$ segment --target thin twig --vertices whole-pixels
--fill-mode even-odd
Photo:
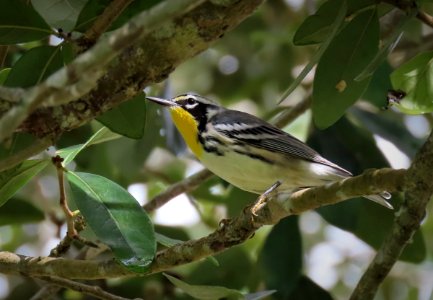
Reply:
[[[392,192],[401,190],[404,184],[406,170],[381,169],[379,170],[370,170],[361,175],[323,186],[301,190],[292,194],[286,199],[272,199],[266,202],[253,213],[250,208],[242,210],[239,216],[232,219],[209,235],[200,239],[187,241],[162,250],[158,252],[152,264],[144,275],[164,271],[180,265],[189,263],[216,254],[245,241],[259,228],[264,225],[276,224],[280,219],[289,215],[297,214],[326,205],[334,204],[357,196],[375,194],[384,190]],[[114,260],[103,261],[87,260],[78,260],[58,258],[42,257],[35,258],[7,252],[0,252],[0,272],[6,274],[24,274],[28,276],[55,276],[79,279],[90,279],[111,278],[125,276],[137,276],[137,274],[123,267]]]
[[[310,94],[295,105],[289,109],[284,110],[280,115],[278,115],[272,123],[278,128],[282,128],[286,126],[292,122],[298,117],[304,113],[311,105],[311,94]]]
[[[163,192],[154,197],[154,198],[143,206],[143,207],[147,212],[151,212],[159,208],[175,197],[183,193],[191,191],[195,189],[205,181],[214,175],[208,169],[204,169],[172,185]]]
[[[421,222],[425,216],[426,212],[426,207],[433,193],[433,174],[431,171],[433,168],[433,131],[426,142],[417,154],[411,166],[406,173],[403,187],[405,192],[405,200],[399,210],[395,215],[393,226],[384,240],[376,255],[366,271],[361,278],[351,296],[350,300],[373,299],[380,285],[388,274],[400,256],[404,249],[410,242],[415,232],[419,229]]]
[[[383,0],[381,1],[392,5],[406,12],[415,9],[417,10],[416,17],[422,22],[428,26],[432,28],[433,28],[433,17],[425,12],[425,11],[420,10],[417,6],[415,1],[409,1],[389,0]]]
[[[433,17],[425,12],[423,11],[418,11],[417,18],[423,22],[425,24],[432,28],[433,28]]]
[[[7,45],[0,45],[0,69],[3,68],[8,52],[9,46]]]
[[[56,168],[58,180],[60,199],[59,203],[65,215],[67,226],[67,235],[72,239],[78,235],[78,233],[75,228],[74,221],[74,213],[70,210],[67,202],[64,181],[64,174],[65,170],[62,164],[63,160],[59,155],[52,158],[53,163]]]
[[[99,299],[108,300],[128,300],[129,298],[120,297],[105,291],[98,286],[94,286],[88,285],[70,280],[54,276],[41,276],[36,278],[38,278],[44,281],[63,287],[82,293],[88,295],[95,297]]]
[[[80,46],[85,46],[82,48],[86,49],[93,45],[99,38],[111,25],[123,11],[133,0],[116,0],[111,2],[110,2],[103,12],[95,21],[89,29],[85,32],[83,36],[78,39],[77,42]]]
[[[0,172],[6,170],[15,166],[25,160],[33,156],[38,154],[43,151],[51,145],[53,144],[52,140],[47,137],[45,138],[36,140],[36,141],[26,148],[2,160],[0,160]]]

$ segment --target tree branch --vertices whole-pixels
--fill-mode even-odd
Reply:
[[[123,11],[133,0],[116,0],[111,2],[110,2],[103,12],[96,20],[92,25],[84,34],[84,35],[77,40],[77,43],[81,48],[86,49],[90,48],[99,38],[111,25]]]
[[[143,38],[157,28],[168,19],[172,19],[185,13],[205,0],[179,0],[175,1],[165,1],[155,6],[149,10],[141,13],[126,24],[114,32],[108,37],[99,41],[94,47],[77,57],[73,62],[59,70],[50,76],[42,83],[25,91],[19,104],[11,108],[8,112],[4,114],[0,120],[0,141],[12,134],[25,118],[36,109],[42,106],[57,106],[66,104],[79,98],[86,94],[96,86],[98,79],[102,77],[106,72],[106,67],[119,53],[133,44],[142,41]]]
[[[110,293],[106,292],[98,286],[92,286],[77,282],[62,278],[54,276],[41,276],[36,278],[38,278],[47,282],[79,292],[88,295],[93,296],[99,299],[110,300],[128,300],[128,298],[117,296]]]
[[[416,17],[422,22],[428,26],[432,28],[433,28],[433,17],[425,12],[425,11],[420,10],[417,6],[417,5],[416,1],[396,0],[382,0],[382,2],[384,2],[394,6],[402,10],[407,13],[408,12],[414,9],[416,9]]]
[[[135,95],[149,84],[161,81],[182,62],[208,48],[210,44],[251,14],[263,0],[219,0],[209,1],[180,16],[185,10],[179,8],[191,8],[185,4],[197,5],[202,1],[179,0],[175,1],[165,1],[150,10],[152,14],[146,11],[137,17],[140,23],[130,22],[114,33],[121,35],[124,29],[123,37],[116,40],[110,38],[102,39],[93,47],[77,58],[72,65],[80,60],[91,81],[95,80],[93,75],[104,76],[96,83],[85,82],[80,71],[68,66],[55,73],[29,97],[31,105],[20,112],[13,108],[3,118],[3,125],[8,125],[7,129],[0,126],[0,136],[5,136],[15,128],[30,111],[34,111],[20,126],[21,130],[42,137],[49,135],[57,136],[63,132],[78,127]],[[100,64],[111,57],[115,57],[107,67],[107,73],[99,67],[95,69],[89,68]],[[78,98],[80,100],[61,105],[61,98],[71,101]],[[104,50],[104,44],[115,50]],[[5,107],[4,103],[0,99],[0,107]],[[53,107],[41,107],[42,103]],[[95,87],[87,94],[91,86]]]
[[[147,212],[151,212],[159,208],[175,197],[183,193],[191,191],[195,189],[202,183],[213,176],[213,173],[208,170],[209,169],[204,169],[172,185],[163,192],[154,197],[154,198],[143,206],[143,207]]]
[[[292,194],[288,199],[273,199],[263,202],[249,209],[244,209],[239,216],[227,222],[219,229],[207,236],[196,240],[191,240],[160,251],[148,270],[148,274],[162,271],[216,254],[241,243],[250,237],[260,226],[277,223],[281,218],[325,205],[334,204],[355,196],[375,194],[384,190],[392,192],[401,190],[404,185],[404,178],[405,170],[380,169],[368,171],[362,175],[319,187],[302,190]],[[79,279],[96,279],[138,275],[124,268],[114,260],[100,262],[44,257],[35,258],[7,252],[0,252],[0,272],[7,274],[24,274],[28,276],[54,276]]]
[[[411,240],[413,235],[419,229],[420,224],[426,213],[426,207],[433,193],[433,153],[433,131],[426,142],[417,154],[411,166],[405,175],[405,179],[403,187],[405,194],[405,200],[395,218],[392,228],[379,249],[375,257],[361,278],[350,299],[354,300],[363,299],[373,299],[380,285],[388,274],[406,246]]]

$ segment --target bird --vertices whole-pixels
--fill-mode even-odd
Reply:
[[[169,108],[171,118],[188,146],[200,162],[212,172],[229,183],[243,190],[257,194],[262,194],[279,181],[278,193],[285,193],[289,194],[301,189],[319,186],[353,176],[351,172],[326,159],[310,147],[290,134],[255,116],[244,112],[228,109],[205,97],[188,92],[169,99],[145,96],[148,100]],[[363,196],[392,210],[392,205],[387,201],[392,196],[385,191],[376,195]]]

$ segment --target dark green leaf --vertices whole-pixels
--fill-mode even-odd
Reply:
[[[385,62],[374,72],[369,85],[363,96],[361,97],[374,105],[379,108],[383,108],[387,106],[387,92],[392,89],[392,85],[390,79],[390,75],[394,69],[390,66],[388,62]]]
[[[343,0],[338,10],[334,20],[330,29],[330,33],[328,37],[308,63],[302,71],[290,85],[281,97],[280,103],[286,99],[298,86],[320,59],[334,38],[338,31],[344,21],[344,17],[346,12],[346,1]]]
[[[4,204],[21,188],[32,178],[45,168],[48,164],[50,160],[27,160],[20,165],[2,172],[0,172],[0,207]]]
[[[86,30],[90,27],[99,15],[103,12],[106,7],[111,1],[109,0],[89,0],[84,7],[80,13],[78,17],[77,24],[75,28],[76,31],[84,32]],[[133,1],[121,14],[115,21],[109,29],[109,31],[118,28],[137,14],[151,7],[161,0],[151,0],[149,1]]]
[[[9,0],[2,0],[0,12],[0,44],[12,44],[28,42],[42,39],[49,36],[52,32],[49,26],[27,1]]]
[[[297,285],[292,293],[288,299],[293,300],[333,300],[332,296],[328,292],[318,285],[308,277],[304,275],[302,275],[299,280]]]
[[[68,64],[75,58],[76,54],[74,51],[74,46],[73,48],[72,43],[67,42],[63,42],[61,46],[61,50],[64,63],[66,65]]]
[[[5,68],[0,71],[0,85],[3,85],[11,69],[12,68]]]
[[[315,123],[319,128],[326,128],[338,120],[344,113],[346,109],[350,106],[363,94],[369,83],[369,78],[359,82],[354,79],[368,64],[375,56],[378,51],[379,33],[379,24],[376,10],[368,10],[357,15],[333,40],[323,55],[317,67],[314,84],[312,109]]]
[[[43,212],[30,203],[26,201],[19,199],[14,199],[5,203],[0,209],[0,226],[9,225],[19,224],[32,223],[38,222],[44,220],[45,217]]]
[[[64,32],[68,32],[72,31],[77,20],[79,14],[81,10],[84,6],[88,0],[76,0],[72,1],[68,0],[32,0],[32,5],[36,10],[45,20],[51,27],[56,28],[61,28]]]
[[[184,241],[176,239],[173,239],[161,234],[157,233],[155,233],[155,237],[157,242],[162,245],[166,247],[171,247],[177,244],[184,242]]]
[[[127,137],[136,139],[140,139],[143,137],[146,120],[146,102],[144,93],[140,93],[140,94],[124,103],[98,117],[97,120],[107,127],[112,131]]]
[[[404,91],[407,95],[398,103],[395,104],[402,112],[410,114],[418,114],[432,112],[433,110],[433,103],[432,99],[433,95],[433,86],[431,83],[433,80],[433,51],[418,54],[418,55],[402,65],[391,74],[391,81],[394,89]]]
[[[39,46],[31,49],[20,57],[20,58],[13,66],[5,82],[5,86],[18,87],[28,87],[39,83],[47,77],[59,69],[63,66],[63,60],[60,47],[46,46]]]
[[[5,142],[1,144],[0,145],[0,159],[6,159],[20,151],[21,151],[33,144],[36,140],[37,139],[33,136],[29,134],[25,133],[15,133],[10,141],[11,142]]]
[[[72,197],[76,205],[90,227],[99,239],[110,247],[116,257],[124,266],[133,271],[138,272],[144,272],[155,256],[156,244],[153,226],[147,214],[138,203],[125,189],[113,182],[103,177],[97,175],[86,173],[79,173],[67,172],[67,178],[70,183]]]
[[[65,166],[75,159],[76,156],[84,149],[92,145],[93,145],[113,140],[122,137],[118,134],[111,132],[107,127],[103,127],[99,130],[88,139],[86,143],[82,144],[75,145],[65,148],[57,150],[56,154],[57,154],[63,158],[63,165]]]
[[[227,287],[233,289],[241,289],[249,283],[250,275],[253,271],[254,262],[252,260],[245,247],[235,247],[227,251],[219,254],[215,257],[218,262],[216,266],[214,261],[204,261],[197,265],[189,275],[188,280],[191,284],[198,285],[215,285]],[[230,270],[228,273],[228,267]]]
[[[316,13],[306,18],[294,35],[293,42],[296,45],[307,45],[320,43],[327,39],[332,29],[332,25],[337,17],[338,12],[342,4],[343,0],[329,0],[322,4],[319,8]],[[375,4],[375,0],[349,0],[347,3],[347,15],[351,15],[357,11],[371,5]]]
[[[291,216],[281,220],[278,224],[274,226],[267,238],[259,257],[259,264],[263,271],[263,277],[267,288],[277,290],[275,297],[278,299],[286,299],[293,291],[301,275],[302,265],[302,243],[298,225],[298,216]]]
[[[366,111],[355,108],[349,112],[358,120],[359,120],[362,125],[373,133],[378,135],[391,142],[400,150],[406,154],[409,158],[413,158],[422,145],[423,144],[423,140],[413,136],[404,124],[401,116],[393,113],[383,113],[379,115]]]
[[[361,173],[365,169],[371,168],[386,167],[388,163],[383,155],[376,145],[371,133],[350,123],[346,118],[343,118],[333,126],[323,131],[314,133],[309,140],[309,144],[325,157],[351,171],[355,174]],[[364,198],[357,198],[335,205],[323,207],[317,210],[323,218],[333,225],[353,233],[358,237],[376,249],[380,246],[384,239],[391,229],[394,217],[394,211],[386,209],[379,205]],[[423,260],[425,256],[425,244],[420,230],[414,236],[413,241],[404,251],[400,259],[412,262],[419,262]],[[391,201],[396,210],[398,210],[400,199],[397,193],[391,200]]]
[[[219,299],[223,298],[234,299],[243,299],[243,295],[239,291],[218,286],[209,286],[191,285],[174,277],[167,274],[163,275],[174,285],[179,288],[183,291],[190,296],[194,298],[206,300],[206,299],[211,300]]]
[[[253,300],[268,299],[267,297],[275,293],[277,291],[273,290],[264,290],[266,291],[262,291],[245,295],[244,298],[246,300]]]

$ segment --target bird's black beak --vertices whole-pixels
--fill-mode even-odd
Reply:
[[[146,95],[146,99],[147,99],[158,104],[165,106],[175,106],[177,105],[174,101],[161,98],[153,97],[147,97]]]

